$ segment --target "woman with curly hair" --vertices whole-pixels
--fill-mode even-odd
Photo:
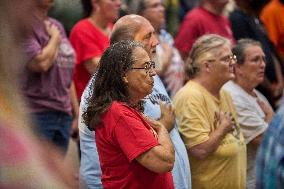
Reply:
[[[172,176],[170,172],[173,167],[175,158],[173,145],[166,129],[161,123],[150,119],[143,116],[141,112],[142,99],[150,93],[154,83],[153,76],[157,74],[154,70],[154,62],[150,60],[148,54],[140,43],[128,40],[119,42],[114,44],[106,50],[101,59],[93,88],[93,92],[88,102],[88,107],[83,116],[85,123],[91,130],[95,130],[95,136],[100,162],[102,173],[101,179],[104,188],[174,188]]]

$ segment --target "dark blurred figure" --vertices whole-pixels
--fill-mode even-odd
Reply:
[[[187,12],[191,10],[198,5],[200,0],[179,0],[179,20],[181,23],[183,19]]]
[[[268,33],[268,36],[275,46],[278,52],[281,56],[282,60],[284,60],[284,10],[284,0],[271,0],[263,9],[260,17],[264,24]]]
[[[236,4],[237,6],[235,10],[231,12],[229,18],[232,24],[232,28],[234,36],[237,40],[244,38],[250,38],[259,41],[263,47],[264,52],[266,57],[266,67],[264,81],[257,87],[264,95],[269,101],[271,105],[275,108],[277,107],[277,100],[281,97],[283,89],[283,84],[282,67],[281,69],[282,64],[281,60],[278,55],[273,45],[269,39],[264,28],[262,24],[258,18],[260,11],[263,7],[267,1],[259,1],[253,0],[249,1],[245,0],[236,0]]]

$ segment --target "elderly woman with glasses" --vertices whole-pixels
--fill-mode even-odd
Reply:
[[[179,123],[178,127],[189,154],[192,176],[192,188],[235,188],[245,188],[246,164],[246,146],[238,124],[234,105],[229,94],[222,89],[222,86],[228,81],[235,78],[233,67],[236,57],[232,54],[229,40],[218,35],[210,34],[199,38],[194,44],[186,62],[186,69],[187,73],[191,79],[186,84],[174,97],[174,103]]]
[[[104,188],[170,188],[174,188],[171,172],[174,164],[175,155],[173,146],[166,128],[160,123],[144,116],[141,111],[142,99],[150,93],[151,93],[154,82],[153,77],[156,74],[154,70],[155,65],[151,60],[141,44],[133,41],[122,41],[114,44],[107,49],[101,58],[93,89],[92,95],[88,103],[88,107],[86,111],[83,115],[84,120],[91,130],[95,130],[95,136],[100,162],[102,173],[102,184]]]
[[[255,161],[257,148],[261,141],[262,135],[271,121],[274,114],[272,108],[266,98],[254,88],[263,81],[264,77],[266,64],[265,61],[265,55],[259,42],[251,39],[241,39],[233,49],[233,53],[237,56],[237,64],[234,65],[236,77],[224,85],[224,89],[228,91],[231,95],[234,103],[236,107],[241,130],[244,136],[247,147],[247,158],[248,162],[247,167],[247,188],[255,188]]]

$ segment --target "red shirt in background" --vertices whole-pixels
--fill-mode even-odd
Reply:
[[[98,28],[93,24],[87,18],[78,22],[72,29],[70,36],[70,40],[76,52],[77,57],[74,75],[74,81],[79,102],[82,94],[88,82],[92,75],[85,69],[84,62],[91,59],[95,57],[101,57],[106,48],[109,46],[109,36],[107,36]],[[112,28],[112,23],[108,27]]]
[[[231,26],[229,21],[226,17],[219,15],[214,14],[201,7],[198,7],[187,13],[180,27],[176,37],[175,40],[175,45],[176,47],[180,52],[188,54],[190,51],[195,40],[205,34],[217,34],[227,38],[234,44],[235,44],[235,40],[232,33]]]

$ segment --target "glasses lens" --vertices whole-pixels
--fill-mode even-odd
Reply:
[[[155,62],[151,61],[147,62],[147,64],[145,65],[145,69],[148,71],[151,69],[155,68]]]
[[[236,55],[232,55],[231,58],[231,60],[236,62],[237,60],[237,59]]]

